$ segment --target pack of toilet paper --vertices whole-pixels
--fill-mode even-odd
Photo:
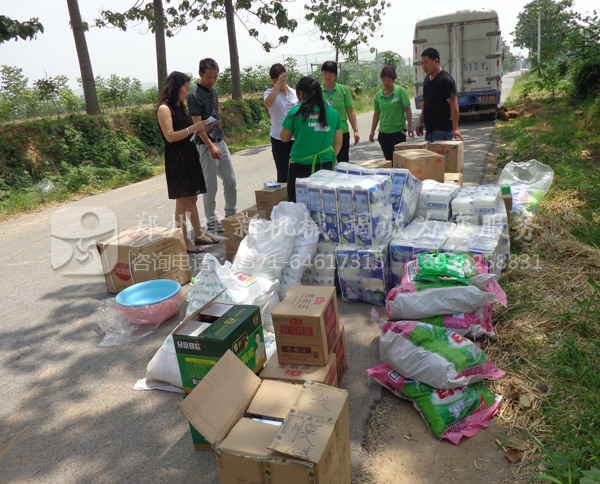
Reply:
[[[483,214],[495,214],[498,206],[498,202],[502,202],[501,186],[490,186],[480,185],[462,188],[452,200],[451,205],[453,217],[460,215]]]
[[[336,250],[337,244],[324,241],[320,241],[317,245],[316,251],[310,259],[309,264],[303,274],[301,281],[301,285],[331,286],[335,286],[336,274]]]
[[[500,263],[503,250],[503,227],[500,225],[485,225],[457,224],[450,237],[445,241],[441,250],[443,252],[456,252],[478,254],[484,254],[490,265],[490,271],[499,274],[501,265]]]
[[[412,175],[409,170],[401,168],[368,168],[344,162],[336,164],[336,171],[340,173],[354,175],[380,175],[389,176],[392,181],[391,195],[392,213],[392,224],[394,228],[406,226],[414,218],[419,194],[421,190],[422,182]]]
[[[376,305],[384,305],[389,288],[389,279],[390,271],[388,249],[388,243],[366,247],[353,244],[341,244],[336,247],[336,255],[338,274],[343,300],[347,302],[364,302]]]
[[[461,188],[457,184],[449,183],[441,183],[428,179],[423,181],[421,189],[419,194],[415,216],[430,220],[449,221],[451,213],[451,203]]]
[[[297,180],[296,185],[297,201],[306,205],[312,218],[320,229],[320,240],[336,243],[353,243],[364,246],[377,244],[389,238],[392,227],[392,214],[391,199],[392,179],[386,175],[353,175],[325,170],[321,170],[306,178]]]
[[[432,220],[415,219],[409,224],[401,230],[396,232],[390,243],[391,286],[394,287],[401,282],[405,263],[413,259],[420,253],[435,253],[440,252],[445,242],[455,228],[455,224],[448,222],[444,222]]]

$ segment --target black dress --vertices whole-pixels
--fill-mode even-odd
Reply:
[[[190,142],[191,135],[179,141],[171,143],[166,140],[159,125],[160,132],[165,144],[164,152],[166,177],[169,199],[176,199],[206,193],[206,186],[200,162],[199,155],[194,142]],[[173,127],[174,131],[178,131],[192,125],[193,121],[183,106],[172,107],[168,103],[164,102],[171,112]]]

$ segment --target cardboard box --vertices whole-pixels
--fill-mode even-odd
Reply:
[[[227,350],[233,351],[252,371],[257,372],[261,369],[266,361],[262,324],[259,307],[251,305],[232,305],[216,303],[209,303],[188,316],[180,324],[172,333],[177,359],[179,366],[184,391],[189,394],[193,389],[205,376]]]
[[[342,381],[348,367],[347,364],[347,359],[345,349],[346,348],[345,341],[345,329],[343,326],[339,335],[334,345],[333,351],[336,357],[337,382],[338,386],[341,386]]]
[[[278,357],[279,363],[292,363],[324,366],[332,352],[339,335],[338,313],[336,292],[334,287],[326,286],[292,286],[284,299],[272,311]]]
[[[360,163],[360,166],[367,168],[377,169],[378,168],[392,168],[392,162],[393,161],[389,160],[373,159],[375,160],[371,160]]]
[[[394,151],[394,168],[404,168],[409,170],[413,176],[420,180],[431,179],[443,183],[445,170],[445,157],[431,151],[422,149],[417,149],[413,150]]]
[[[115,294],[136,283],[158,279],[172,279],[183,285],[191,280],[190,267],[185,243],[181,229],[158,227],[139,227],[128,229],[106,239],[96,243],[102,264],[108,292]]]
[[[248,228],[250,221],[254,218],[268,218],[267,212],[263,210],[247,210],[221,220],[221,224],[223,228],[223,235],[225,238],[226,260],[233,260],[236,254],[240,244],[243,239],[248,233]]]
[[[280,188],[273,190],[268,190],[264,188],[255,191],[255,194],[257,210],[263,210],[267,212],[267,216],[270,217],[273,207],[277,205],[280,201],[287,200],[287,183],[282,183]]]
[[[331,386],[338,386],[336,358],[335,354],[331,354],[325,366],[321,367],[317,366],[279,363],[276,351],[267,362],[264,368],[259,375],[262,379],[269,380],[275,380],[292,383],[302,384],[307,380]]]
[[[429,150],[442,155],[446,156],[446,162],[445,173],[463,173],[464,163],[464,141],[447,140],[449,141],[437,141],[429,143]]]
[[[404,143],[400,143],[395,145],[394,148],[395,151],[407,150],[422,149],[428,149],[428,142],[424,140],[422,141],[418,141],[412,140],[414,141],[407,141]]]
[[[307,382],[302,387],[281,425],[273,425],[245,417],[247,410],[266,381],[262,381],[229,351],[185,399],[179,407],[191,424],[202,432],[212,444],[216,454],[221,484],[258,483],[323,484],[351,484],[351,469],[349,439],[348,395],[346,391],[317,383]],[[290,392],[296,393],[292,384],[286,384]],[[268,390],[261,398],[269,399]],[[281,392],[281,386],[275,390]],[[280,397],[272,394],[271,398]]]
[[[454,183],[458,184],[462,189],[463,185],[463,173],[445,173],[444,176],[444,183]]]

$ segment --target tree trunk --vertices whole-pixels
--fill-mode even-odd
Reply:
[[[225,4],[226,20],[228,36],[231,69],[232,83],[232,99],[237,100],[242,100],[243,98],[241,82],[241,77],[239,61],[235,28],[235,14],[232,2],[232,0],[225,0],[224,3]]]
[[[72,29],[74,37],[80,68],[87,114],[92,115],[96,115],[100,114],[100,110],[98,102],[93,72],[86,41],[84,29],[77,0],[67,0],[68,7]]]
[[[155,22],[155,40],[157,64],[158,86],[159,93],[161,93],[168,76],[166,53],[166,48],[164,24],[164,13],[162,0],[154,0],[153,3]]]

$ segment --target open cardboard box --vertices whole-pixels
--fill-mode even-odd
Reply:
[[[216,453],[221,484],[257,483],[284,484],[351,484],[351,472],[349,432],[348,393],[344,390],[308,381],[302,387],[290,383],[262,381],[229,350],[179,406],[189,422],[211,442]],[[280,426],[249,418],[257,414],[275,419],[285,413],[285,406],[289,409]]]

